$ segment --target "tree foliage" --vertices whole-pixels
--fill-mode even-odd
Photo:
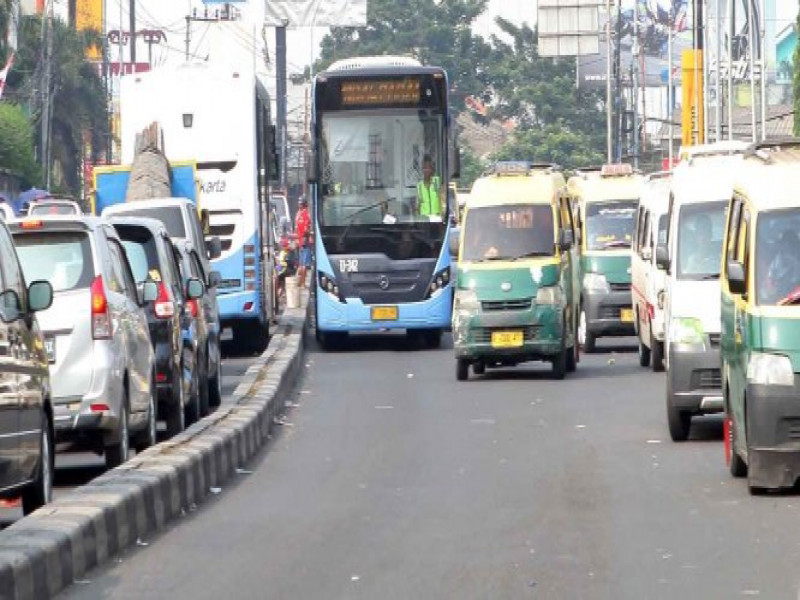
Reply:
[[[23,187],[30,187],[40,184],[40,168],[36,162],[34,153],[33,132],[30,122],[22,109],[17,105],[3,101],[0,105],[0,168],[6,169],[17,175],[20,179]]]
[[[461,170],[458,182],[459,187],[464,188],[470,188],[475,180],[483,174],[486,169],[486,164],[468,147],[461,147]]]
[[[86,48],[99,40],[96,32],[78,33],[56,18],[53,23],[53,55],[51,77],[52,126],[51,131],[51,144],[55,178],[52,186],[66,189],[77,196],[79,191],[85,139],[91,142],[94,158],[105,152],[108,132],[108,120],[105,87],[95,66],[85,59]],[[16,60],[8,78],[5,98],[26,107],[34,132],[40,132],[43,113],[43,106],[41,90],[43,80],[42,39],[42,19],[38,16],[25,16],[20,20]],[[41,135],[37,133],[33,138],[37,156],[42,164]],[[7,0],[0,0],[0,23],[8,19]],[[1,53],[7,57],[9,50],[3,46]]]

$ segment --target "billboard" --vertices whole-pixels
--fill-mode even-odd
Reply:
[[[266,3],[264,25],[273,27],[286,26],[367,26],[367,0],[274,0]]]
[[[620,79],[624,85],[630,85],[630,74],[634,59],[634,34],[637,33],[641,51],[641,59],[638,64],[639,80],[649,87],[665,86],[668,80],[668,54],[670,23],[673,35],[673,81],[679,86],[680,78],[678,67],[683,50],[692,48],[691,22],[692,17],[691,4],[688,0],[638,0],[638,7],[634,6],[635,0],[621,0],[619,9],[612,8],[611,18],[612,40],[612,62],[616,57],[619,52]],[[601,17],[600,55],[578,57],[578,78],[581,86],[604,87],[606,82],[607,48],[605,31],[608,17],[602,12]],[[639,16],[634,26],[634,15]]]
[[[103,0],[75,0],[75,28],[79,31],[93,31],[98,32],[102,35],[104,29],[103,10]],[[87,49],[86,55],[87,59],[97,61],[102,60],[102,49],[95,44]]]
[[[571,56],[599,54],[599,29],[598,14],[599,0],[539,0],[537,18],[539,38],[538,37],[539,56]]]

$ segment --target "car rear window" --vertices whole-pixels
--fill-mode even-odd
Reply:
[[[13,236],[26,281],[44,280],[50,282],[55,292],[86,288],[90,286],[94,276],[94,267],[90,241],[87,233],[75,232],[55,232],[51,233],[20,233]]]
[[[116,226],[121,239],[136,283],[140,283],[149,279],[153,281],[161,281],[160,267],[156,243],[150,232],[142,228],[130,228]]]
[[[182,211],[180,207],[151,207],[132,210],[125,210],[124,216],[151,218],[161,221],[172,238],[187,238]]]
[[[75,207],[70,205],[57,203],[42,203],[34,205],[30,208],[29,213],[31,216],[40,215],[72,215],[76,214]]]

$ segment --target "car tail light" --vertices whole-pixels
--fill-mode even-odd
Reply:
[[[190,313],[193,318],[196,318],[198,315],[198,304],[197,299],[190,299],[187,303],[188,308]]]
[[[167,380],[167,374],[165,373],[160,372],[156,374],[156,382],[159,383],[165,383]]]
[[[156,317],[162,319],[168,319],[174,316],[175,309],[174,304],[171,298],[169,291],[163,281],[159,283],[159,289],[157,298],[154,304],[154,309]]]
[[[91,412],[109,412],[110,410],[109,406],[107,404],[103,403],[91,403],[90,408]]]
[[[31,229],[38,229],[42,228],[43,224],[42,220],[36,219],[28,219],[21,222],[21,228],[26,230]]]
[[[105,339],[111,338],[111,325],[105,288],[102,276],[98,275],[93,281],[90,288],[91,294],[91,316],[92,336],[94,340]]]

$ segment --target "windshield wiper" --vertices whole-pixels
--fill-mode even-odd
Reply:
[[[379,207],[385,204],[384,200],[380,201],[359,209],[354,212],[348,217],[347,224],[340,237],[339,236],[338,245],[342,246],[351,226],[356,217],[361,214],[368,211]]]
[[[622,240],[615,240],[617,241],[612,241],[604,243],[604,248],[630,248],[630,242]]]
[[[720,273],[710,273],[704,275],[699,278],[699,280],[704,281],[716,280],[720,278]]]
[[[527,258],[542,257],[549,257],[553,256],[551,252],[545,251],[532,251],[530,252],[524,253],[514,257],[510,260],[519,260]]]

